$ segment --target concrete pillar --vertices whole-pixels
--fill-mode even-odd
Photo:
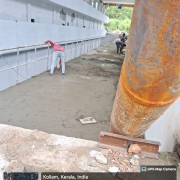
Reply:
[[[171,0],[156,0],[152,1],[146,0],[136,0],[133,13],[131,27],[127,47],[126,54],[122,69],[112,113],[111,118],[110,132],[123,135],[137,137],[142,137],[145,132],[165,111],[180,95],[180,38],[179,17],[180,4],[179,0],[169,1]]]
[[[101,3],[100,10],[100,12],[103,12],[103,3]]]
[[[78,27],[78,24],[79,20],[78,22],[79,16],[77,13],[76,20],[76,27]]]
[[[27,22],[31,22],[31,5],[30,0],[26,0],[26,6],[27,18]]]
[[[93,7],[96,8],[96,4],[97,0],[94,0],[94,2]]]
[[[92,0],[89,0],[89,3],[92,7]]]
[[[99,0],[96,0],[97,8],[98,11],[99,9]],[[96,4],[95,7],[96,9]]]
[[[103,5],[102,12],[104,15],[105,13],[106,8],[107,10],[106,6]]]
[[[101,11],[102,9],[102,13],[104,13],[104,6],[103,4]]]
[[[99,2],[98,7],[98,9],[101,13],[101,10],[103,3]]]

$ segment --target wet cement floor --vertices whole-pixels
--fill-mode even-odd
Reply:
[[[61,75],[60,71],[56,70],[53,76],[48,76],[49,72],[45,72],[35,77],[1,92],[0,93],[0,124],[6,124],[20,127],[28,129],[35,129],[49,133],[63,135],[70,137],[74,137],[98,141],[100,131],[109,131],[110,117],[112,109],[116,91],[124,56],[116,53],[116,47],[114,43],[109,43],[92,51],[84,55],[70,61],[66,63],[66,76]],[[97,124],[82,125],[79,120],[79,119],[85,117],[92,117],[97,120]]]

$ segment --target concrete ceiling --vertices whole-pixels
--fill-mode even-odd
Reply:
[[[134,5],[135,1],[136,0],[102,0],[104,4],[105,3],[118,4],[130,5]]]

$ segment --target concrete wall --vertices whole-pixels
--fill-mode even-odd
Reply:
[[[62,6],[75,11],[81,13],[85,15],[93,18],[103,22],[108,23],[109,18],[99,11],[94,8],[89,4],[82,0],[45,0],[43,1],[48,1],[53,3],[58,4]]]
[[[177,142],[180,146],[180,98],[174,102],[159,119],[146,131],[145,136],[146,139],[149,140],[159,141],[161,144],[159,151],[162,152],[173,152],[174,148],[177,144]]]
[[[86,48],[88,43],[94,42],[92,41],[83,43],[85,48],[83,52],[79,49],[75,50],[76,45],[81,45],[77,40],[99,37],[102,37],[106,35],[106,31],[104,29],[104,23],[108,22],[108,18],[104,14],[97,10],[89,4],[82,0],[56,0],[0,0],[0,49],[36,44],[40,44],[49,39],[55,42],[59,42],[72,40],[76,41],[74,44],[67,44],[66,49],[66,62],[92,49]],[[35,75],[37,75],[49,69],[51,62],[51,57],[47,63],[47,55],[48,53],[47,48],[38,48],[37,46],[36,59],[46,58],[46,59],[36,62],[36,66],[32,63],[18,67],[18,71],[20,75],[17,75],[17,68],[11,69],[6,71],[0,72],[0,91],[1,91],[16,84],[17,76],[18,78],[18,83],[30,78]],[[2,70],[17,65],[17,53],[8,51],[0,51],[0,70]],[[35,49],[31,50],[21,51],[19,55],[19,64],[21,64],[33,61],[35,56]],[[107,40],[101,40],[94,48],[106,41]],[[72,53],[67,51],[73,47]],[[50,55],[52,55],[52,50],[50,47]],[[61,16],[62,10],[65,16]],[[66,45],[62,44],[63,48]],[[72,21],[72,15],[74,16]]]
[[[0,49],[14,46],[34,44],[41,43],[46,39],[55,38],[59,39],[55,41],[64,40],[69,40],[87,38],[91,37],[104,36],[106,32],[103,28],[103,23],[108,21],[108,18],[103,14],[85,2],[81,0],[77,0],[75,4],[73,0],[63,1],[58,1],[55,5],[55,1],[41,0],[0,0]],[[65,22],[60,16],[60,12],[63,11],[66,15]],[[75,19],[72,23],[71,18],[73,12],[75,16]],[[30,22],[34,19],[34,23]],[[65,29],[64,27],[69,27]]]
[[[99,21],[99,19],[104,19],[108,18],[103,14],[95,9],[85,2],[81,0],[82,4],[75,5],[71,2],[71,8],[73,7],[77,10],[67,9],[71,0],[67,1],[66,9],[65,7],[65,1],[61,1],[55,5],[51,2],[47,1],[35,0],[0,0],[0,49],[16,46],[20,46],[41,43],[47,39],[51,39],[57,42],[58,41],[70,40],[87,38],[100,36],[104,36],[106,32],[103,28],[102,24],[106,21]],[[92,11],[88,16],[80,13],[80,9],[82,10],[87,9]],[[62,10],[62,8],[66,15],[65,21],[60,18],[60,13]],[[74,12],[75,16],[75,20],[71,23],[71,17]],[[97,14],[97,20],[93,18],[94,14],[94,10]],[[59,6],[60,2],[64,6]],[[34,23],[30,22],[34,19]],[[66,24],[63,26],[64,22]]]
[[[63,26],[58,25],[54,24],[48,25],[50,24],[37,23],[19,22],[8,20],[0,20],[0,49],[19,46],[20,46],[43,43],[46,40],[50,39],[53,41],[57,42],[64,41],[81,39],[90,38],[94,37],[105,36],[106,32],[105,30],[97,29],[96,30],[88,28]]]
[[[8,88],[24,81],[30,78],[46,71],[50,69],[52,60],[53,51],[51,47],[50,46],[49,55],[49,59],[48,56],[48,47],[36,47],[38,48],[36,52],[36,60],[43,59],[35,63],[31,62],[35,60],[35,49],[27,50],[21,50],[19,53],[19,59],[18,57],[19,64],[29,63],[31,64],[26,64],[19,67],[18,70],[18,75],[17,72],[17,68],[11,69],[1,72],[0,73],[0,91],[4,90]],[[95,40],[91,40],[82,42],[80,41],[66,44],[66,45],[62,43],[61,46],[65,49],[66,53],[65,60],[66,62],[77,57],[90,51],[111,41],[112,41],[117,37],[115,37],[111,35],[107,35],[109,36]],[[0,70],[15,66],[17,65],[17,53],[15,52],[4,52],[6,53],[0,55]]]

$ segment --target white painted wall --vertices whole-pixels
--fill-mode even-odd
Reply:
[[[0,19],[10,20],[19,21],[27,21],[27,15],[26,0],[24,4],[24,0],[0,0]]]
[[[30,23],[28,22],[17,22],[8,20],[0,20],[0,49],[19,46],[20,46],[43,43],[46,40],[51,39],[51,40],[56,42],[72,40],[90,38],[92,37],[105,36],[106,32],[105,30],[84,28],[82,27],[74,27],[64,26],[52,24]]]
[[[103,27],[93,26],[93,22],[102,22],[100,23],[108,22],[108,18],[102,13],[91,6],[83,0],[0,0],[0,49],[28,45],[36,44],[40,44],[49,39],[55,42],[74,40],[85,39],[94,37],[105,36],[106,32]],[[18,76],[18,83],[30,78],[34,75],[40,74],[50,68],[51,60],[50,58],[49,62],[47,67],[47,59],[37,62],[36,66],[36,70],[34,70],[34,64],[30,64],[19,67],[19,73],[24,77]],[[6,71],[0,72],[0,91],[1,91],[16,84],[17,73],[16,73],[16,67],[14,72],[12,69]],[[3,57],[0,56],[0,70],[7,68],[10,66],[14,66],[17,64],[17,60],[16,53],[9,52],[1,52]],[[29,50],[20,52],[19,59],[19,64],[25,63],[34,60],[35,55],[34,50]],[[37,50],[36,54],[38,60],[39,59],[47,57],[47,48],[42,48]],[[71,53],[66,53],[66,62],[75,57],[75,50]],[[60,16],[61,9],[65,12],[66,16],[65,21],[62,20]],[[75,15],[75,20],[71,23],[71,16],[73,12]],[[66,49],[68,50],[73,45],[68,44]],[[76,57],[82,54],[78,49]],[[31,23],[32,19],[34,19],[35,23]],[[101,40],[101,44],[106,40]],[[74,49],[76,44],[73,44]],[[51,51],[50,55],[52,55],[52,48]],[[84,50],[83,53],[88,52]],[[65,23],[65,26],[61,25]]]
[[[97,23],[105,23],[93,18],[93,13],[91,12],[88,17],[82,13],[79,13],[80,9],[83,10],[87,7],[104,17],[105,15],[95,9],[85,2],[81,0],[82,4],[74,5],[71,8],[75,6],[76,11],[71,9],[66,9],[69,7],[68,0],[65,8],[64,1],[60,1],[63,6],[56,4],[56,6],[51,2],[44,0],[0,0],[0,49],[5,48],[16,46],[20,46],[41,43],[48,39],[52,39],[55,41],[70,40],[87,38],[99,36],[104,36],[106,32],[103,28],[103,26],[100,27]],[[64,26],[61,24],[64,22],[60,17],[60,11],[63,10],[66,14],[66,25]],[[73,23],[71,21],[71,17],[72,13],[75,13],[76,17]],[[31,23],[31,19],[35,19],[35,23]],[[67,26],[68,22],[70,26]]]
[[[53,24],[53,20],[54,6],[44,2],[35,0],[30,0],[32,1],[29,1],[31,5],[31,18],[34,19],[35,19],[35,23],[36,23]]]
[[[161,145],[159,149],[160,152],[173,152],[175,144],[178,143],[180,144],[180,98],[174,102],[165,112],[147,131],[146,130],[145,137],[148,140],[160,141]]]
[[[44,1],[53,3],[58,4],[62,6],[75,11],[81,13],[85,15],[93,18],[108,24],[109,18],[99,11],[94,8],[89,4],[84,1],[80,0],[42,0]]]

